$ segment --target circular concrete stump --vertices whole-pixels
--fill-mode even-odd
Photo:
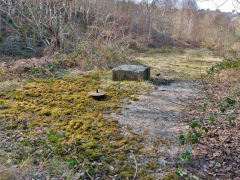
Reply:
[[[95,89],[97,90],[88,92],[88,95],[97,100],[103,100],[105,98],[106,92],[101,90]]]

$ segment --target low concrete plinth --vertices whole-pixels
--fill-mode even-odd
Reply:
[[[113,69],[112,72],[112,79],[115,81],[121,81],[125,80],[136,81],[141,81],[148,80],[150,77],[150,67],[139,65],[123,65]]]

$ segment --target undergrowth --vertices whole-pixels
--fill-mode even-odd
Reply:
[[[177,174],[182,177],[186,179],[200,179],[195,174],[187,169],[185,165],[193,160],[192,152],[194,148],[197,144],[202,143],[203,145],[203,139],[209,137],[213,138],[213,131],[217,131],[219,129],[225,129],[237,127],[238,122],[239,118],[239,99],[240,95],[239,86],[239,78],[237,74],[239,74],[240,67],[240,63],[239,59],[232,61],[225,61],[218,64],[210,69],[207,76],[210,85],[205,86],[206,93],[206,97],[197,111],[201,114],[198,118],[194,118],[189,124],[189,131],[179,136],[179,140],[181,145],[185,146],[185,152],[179,156],[177,160],[178,168]]]

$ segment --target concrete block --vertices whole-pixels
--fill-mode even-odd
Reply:
[[[125,80],[136,81],[141,81],[148,80],[150,77],[150,67],[139,65],[123,65],[113,69],[112,72],[112,79],[115,81],[121,81]]]

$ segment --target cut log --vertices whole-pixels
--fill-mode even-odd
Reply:
[[[121,81],[125,80],[136,81],[141,81],[148,80],[150,77],[150,67],[139,65],[123,65],[113,69],[112,72],[112,79],[115,81]]]

